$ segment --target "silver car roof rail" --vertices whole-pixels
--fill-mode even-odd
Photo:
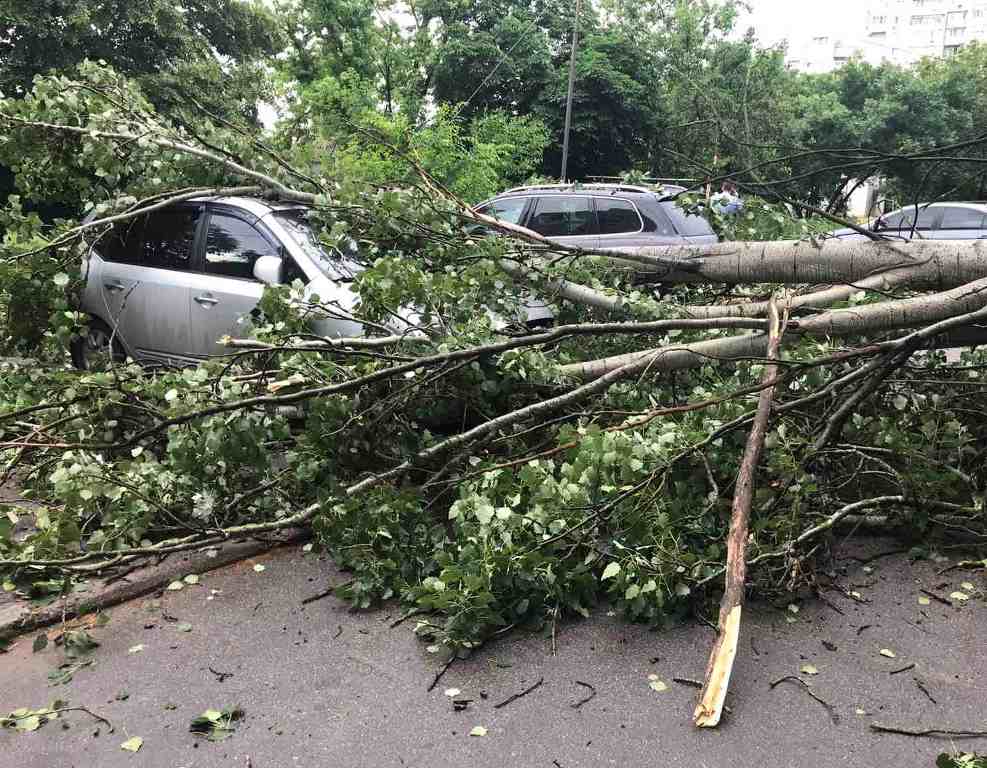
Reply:
[[[546,191],[577,190],[603,190],[617,192],[655,193],[656,190],[642,186],[622,184],[594,183],[581,184],[577,183],[569,183],[567,184],[546,184],[521,186],[509,189],[504,194],[542,190]]]

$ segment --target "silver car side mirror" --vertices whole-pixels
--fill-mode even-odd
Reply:
[[[280,257],[272,256],[261,256],[254,262],[253,274],[256,279],[261,282],[270,285],[277,285],[282,283],[283,262]]]

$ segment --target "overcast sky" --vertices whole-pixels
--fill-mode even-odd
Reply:
[[[749,0],[753,12],[741,16],[738,26],[742,31],[752,26],[763,45],[770,45],[786,40],[790,42],[789,51],[800,41],[812,37],[826,35],[853,39],[855,30],[862,29],[867,5],[866,0]]]

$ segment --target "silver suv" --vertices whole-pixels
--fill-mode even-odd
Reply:
[[[362,336],[364,327],[352,317],[357,295],[348,287],[360,266],[339,251],[328,250],[317,240],[306,219],[306,208],[238,197],[201,199],[171,206],[122,223],[96,241],[90,251],[83,272],[86,279],[81,309],[92,317],[88,334],[73,343],[73,361],[78,368],[89,368],[94,354],[131,357],[143,363],[187,364],[227,351],[217,342],[225,335],[242,336],[267,284],[290,283],[299,278],[306,287],[306,296],[317,295],[327,313],[311,321],[313,333],[330,336]]]
[[[717,242],[717,236],[707,221],[700,216],[686,213],[675,201],[675,196],[686,189],[682,187],[669,185],[656,190],[640,186],[621,184],[590,183],[586,184],[557,184],[516,187],[476,206],[479,212],[531,229],[560,244],[588,248],[622,248],[678,244],[701,244]]]

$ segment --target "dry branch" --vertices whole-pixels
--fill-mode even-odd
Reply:
[[[719,632],[711,653],[699,702],[694,713],[694,723],[700,727],[715,727],[720,721],[737,648],[746,576],[746,547],[755,473],[762,452],[771,410],[774,386],[769,386],[761,391],[756,415],[749,435],[737,478],[727,543],[726,586],[721,602],[719,617]],[[776,360],[784,328],[776,307],[773,303],[769,311],[771,325],[768,336],[767,354],[768,360]],[[762,378],[763,383],[774,380],[777,374],[777,365],[771,364],[765,366]]]

